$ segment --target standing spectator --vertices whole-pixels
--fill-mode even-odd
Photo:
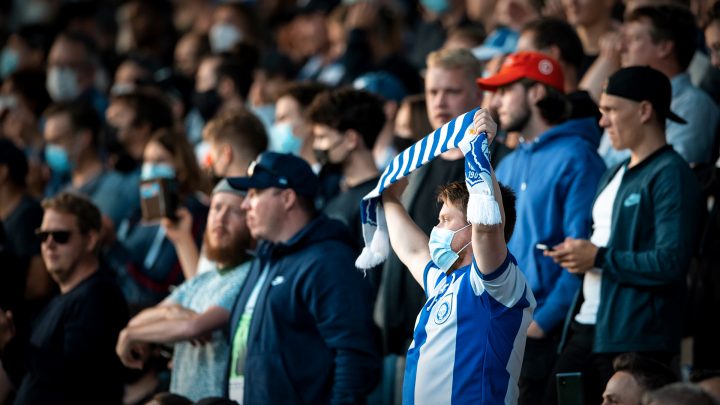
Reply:
[[[349,88],[343,88],[321,93],[308,108],[307,115],[313,126],[314,146],[318,160],[323,164],[335,164],[342,168],[341,192],[328,201],[323,209],[325,214],[342,222],[351,230],[359,246],[364,243],[360,217],[360,206],[358,202],[376,186],[380,174],[373,159],[372,149],[379,134],[385,123],[382,99],[368,92]],[[380,275],[372,274],[372,279]]]
[[[694,247],[693,238],[697,214],[701,209],[698,183],[686,162],[667,143],[664,128],[666,119],[684,122],[671,109],[671,84],[664,74],[649,67],[622,68],[610,77],[600,100],[601,126],[606,128],[615,149],[630,148],[631,158],[607,170],[600,182],[592,208],[593,230],[590,240],[568,237],[545,254],[573,274],[583,274],[583,289],[573,311],[572,333],[556,365],[555,372],[582,371],[587,403],[599,402],[601,391],[612,374],[612,359],[622,352],[637,352],[667,365],[679,351],[682,332],[686,274]],[[546,403],[556,403],[554,379],[550,379],[546,393]]]
[[[525,279],[506,244],[512,233],[515,219],[513,191],[499,186],[490,167],[495,202],[499,205],[501,223],[493,225],[469,224],[468,187],[464,182],[453,182],[440,188],[437,199],[443,203],[439,216],[429,238],[411,219],[400,202],[402,188],[398,183],[383,193],[383,203],[391,245],[416,281],[426,292],[426,303],[418,315],[413,340],[408,351],[403,388],[403,404],[421,403],[444,404],[462,402],[466,403],[517,404],[519,377],[527,328],[532,318],[535,301]],[[487,110],[480,110],[474,117],[476,133],[485,132],[491,142],[497,127]]]
[[[518,131],[522,140],[516,150],[505,158],[497,169],[497,179],[517,191],[518,224],[513,237],[508,244],[525,276],[537,300],[537,308],[529,328],[525,357],[520,382],[520,404],[532,403],[542,396],[549,373],[552,369],[564,318],[580,285],[579,279],[545,257],[536,247],[538,243],[550,246],[561,242],[565,236],[585,237],[590,233],[589,211],[594,191],[605,167],[596,151],[600,133],[592,118],[566,121],[569,111],[569,103],[563,92],[563,73],[557,61],[540,53],[530,52],[519,52],[508,57],[498,74],[476,81],[482,89],[495,92],[491,107],[498,110],[501,125],[508,131]]]
[[[647,65],[662,72],[670,79],[673,91],[671,108],[687,121],[685,125],[670,121],[666,123],[667,140],[688,163],[709,163],[720,120],[720,112],[711,98],[701,90],[692,85],[689,75],[686,71],[695,52],[696,24],[693,15],[685,7],[669,6],[639,7],[626,17],[626,41],[621,58],[623,67]]]
[[[150,351],[149,343],[174,343],[174,349],[170,391],[187,397],[195,401],[212,396],[221,396],[230,356],[226,326],[237,294],[245,279],[250,265],[248,252],[252,242],[245,220],[245,212],[240,208],[245,194],[230,187],[226,180],[222,180],[214,189],[204,240],[205,253],[214,264],[213,269],[184,282],[159,304],[136,315],[121,332],[117,345],[118,354],[125,365],[134,368],[143,367],[142,355]],[[192,218],[186,210],[180,215],[181,219],[177,225],[165,220],[167,232],[180,256],[189,255],[197,257],[197,251],[191,230]]]
[[[208,146],[207,154],[203,163],[212,170],[212,174],[217,177],[237,177],[246,174],[250,164],[259,154],[267,149],[268,143],[268,138],[262,122],[256,116],[246,109],[231,111],[220,114],[208,122],[203,131],[203,138]]]
[[[247,222],[252,236],[260,242],[250,272],[234,306],[231,318],[232,354],[228,389],[230,398],[248,403],[361,403],[377,382],[379,363],[372,317],[371,290],[353,264],[356,254],[350,234],[340,223],[315,212],[313,201],[318,188],[318,180],[307,163],[293,155],[264,152],[248,172],[249,176],[229,179],[231,186],[249,191],[241,207],[247,211]]]
[[[432,131],[431,125],[428,119],[426,103],[424,94],[418,94],[405,97],[400,104],[396,116],[394,124],[393,147],[399,153],[403,151]]]
[[[82,101],[90,104],[99,114],[104,115],[108,105],[108,100],[95,85],[100,66],[99,58],[95,44],[91,38],[79,33],[67,32],[59,35],[55,40],[49,52],[47,64],[47,80],[46,85],[48,93],[54,102]]]
[[[550,18],[541,18],[530,23],[523,28],[517,46],[517,51],[533,51],[546,54],[557,60],[562,69],[564,80],[564,90],[571,104],[570,119],[576,118],[593,117],[599,121],[600,114],[595,102],[587,91],[578,89],[578,84],[583,66],[583,46],[574,28],[566,22],[558,19]]]
[[[562,0],[562,2],[567,20],[575,29],[582,43],[584,53],[584,57],[579,71],[578,72],[578,77],[582,77],[585,72],[597,57],[600,52],[600,40],[603,35],[616,30],[616,24],[612,18],[612,13],[616,0]]]
[[[128,180],[116,171],[106,169],[101,157],[100,142],[100,119],[92,107],[84,103],[56,103],[45,112],[44,138],[46,142],[45,151],[45,159],[52,172],[54,182],[50,184],[46,192],[50,196],[61,190],[75,191],[88,196],[101,211],[103,215],[107,216],[115,227],[132,214],[139,206],[139,196],[136,190],[127,190],[121,194],[116,191],[126,187]]]
[[[385,117],[385,124],[378,135],[373,148],[373,153],[375,164],[380,170],[384,170],[399,151],[395,150],[392,144],[394,129],[394,121],[401,102],[405,96],[406,92],[401,82],[394,76],[386,72],[379,71],[364,74],[356,79],[353,83],[353,88],[370,92],[380,97],[383,103],[382,107]]]
[[[113,350],[119,333],[127,319],[127,307],[120,291],[100,267],[98,256],[101,213],[89,200],[73,194],[62,193],[43,202],[44,216],[38,235],[42,242],[42,254],[47,270],[60,287],[61,293],[49,303],[34,325],[29,343],[27,362],[28,370],[18,389],[15,404],[67,404],[92,403],[101,398],[104,403],[120,404],[122,397],[122,367]],[[2,312],[0,323],[3,348],[7,342],[5,338],[12,335],[12,319]]]
[[[618,68],[618,62],[622,67],[639,66],[649,66],[664,73],[672,82],[672,109],[685,118],[688,123],[684,125],[668,120],[666,124],[666,131],[667,140],[689,164],[709,163],[713,154],[713,147],[720,122],[720,113],[714,101],[704,92],[693,85],[687,71],[696,49],[697,28],[694,16],[686,7],[674,5],[660,5],[658,6],[642,6],[634,9],[626,16],[623,28],[624,39],[620,41],[621,47],[617,48],[616,43],[609,45],[605,56],[598,59],[597,64],[604,65],[594,69],[592,83],[583,84],[591,93],[599,94],[606,77]],[[628,151],[615,152],[610,146],[610,140],[606,134],[601,142],[600,153],[610,166],[628,157]]]
[[[427,115],[433,129],[439,128],[451,119],[476,107],[482,102],[482,93],[475,83],[476,78],[481,76],[482,71],[480,63],[468,50],[462,49],[432,51],[428,57],[425,90],[425,95],[427,106]],[[378,295],[376,319],[382,330],[385,353],[404,356],[412,339],[412,333],[417,313],[426,301],[425,294],[398,258],[391,252],[383,268],[383,278]],[[410,185],[403,196],[403,203],[412,219],[425,233],[429,234],[436,222],[440,208],[437,203],[435,194],[437,187],[464,178],[464,162],[462,152],[456,149],[448,152],[413,172]]]

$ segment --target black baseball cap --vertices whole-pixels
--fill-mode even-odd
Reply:
[[[293,189],[299,195],[310,197],[315,197],[318,191],[319,185],[318,177],[314,173],[308,163],[295,155],[272,152],[263,152],[250,165],[248,169],[248,176],[227,178],[229,185],[237,190],[246,191],[251,188],[258,189],[264,189],[272,187]]]
[[[683,124],[687,123],[685,120],[670,110],[672,98],[672,90],[670,81],[664,74],[659,71],[648,66],[633,66],[621,69],[609,77],[603,90],[606,94],[625,98],[639,102],[642,101],[649,101],[657,113],[662,116],[673,121]]]

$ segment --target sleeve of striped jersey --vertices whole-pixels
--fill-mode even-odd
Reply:
[[[480,272],[474,259],[472,262],[472,270],[470,273],[471,284],[476,295],[480,295],[484,290],[494,299],[501,304],[509,308],[518,304],[525,296],[525,292],[529,290],[526,279],[518,267],[514,257],[508,252],[505,260],[495,272],[485,275]]]
[[[423,287],[426,295],[426,299],[435,295],[435,292],[439,281],[442,274],[442,271],[430,260],[426,266],[423,273]]]

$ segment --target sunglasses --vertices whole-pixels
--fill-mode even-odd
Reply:
[[[54,231],[42,231],[38,229],[35,233],[39,240],[43,243],[47,242],[47,241],[50,236],[56,243],[60,244],[64,244],[68,242],[73,231],[62,230]]]

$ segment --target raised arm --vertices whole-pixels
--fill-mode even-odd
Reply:
[[[413,221],[402,204],[400,198],[407,184],[407,179],[403,179],[386,189],[383,194],[383,204],[390,242],[393,250],[401,261],[410,271],[415,280],[423,287],[423,271],[430,259],[430,254],[428,246],[429,238]]]
[[[494,225],[473,224],[472,243],[474,258],[477,266],[480,272],[487,275],[493,273],[504,261],[507,255],[507,248],[504,236],[505,213],[500,188],[495,176],[494,172],[488,160],[485,165],[490,172],[489,180],[491,178],[494,197],[498,205],[501,217],[501,223]],[[497,132],[497,125],[487,109],[481,109],[476,112],[473,121],[473,125],[475,129],[475,133],[479,134],[483,132],[487,134],[488,145],[493,141]],[[469,186],[471,193],[476,192],[481,189]],[[470,148],[466,146],[462,148],[465,154],[469,153]],[[476,151],[478,158],[482,158],[481,152]]]
[[[473,224],[472,242],[474,258],[480,272],[486,275],[493,273],[504,261],[507,255],[507,248],[504,236],[504,229],[505,219],[504,208],[500,188],[493,171],[491,171],[495,198],[499,206],[502,219],[502,223],[495,225],[489,225]]]
[[[197,272],[197,266],[199,258],[199,253],[192,232],[193,219],[191,213],[185,208],[179,208],[176,213],[177,220],[173,221],[167,218],[162,219],[162,225],[165,229],[167,238],[171,241],[175,248],[185,279],[188,280],[195,276]]]

